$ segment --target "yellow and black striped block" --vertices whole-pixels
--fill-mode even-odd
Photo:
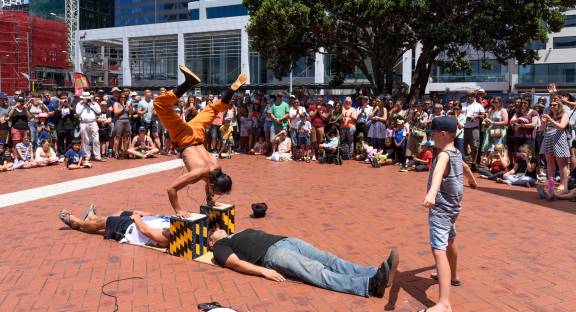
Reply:
[[[169,253],[174,256],[181,257],[190,260],[194,259],[208,252],[208,219],[206,215],[202,214],[193,213],[190,218],[171,217],[170,222],[170,236]]]
[[[235,209],[234,205],[230,204],[220,204],[217,206],[213,207],[203,204],[200,208],[200,212],[208,217],[208,225],[209,229],[218,228],[225,230],[229,234],[233,234],[235,230]]]

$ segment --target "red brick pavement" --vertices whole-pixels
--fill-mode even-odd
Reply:
[[[130,280],[111,285],[107,289],[118,296],[120,311],[195,311],[197,303],[215,300],[243,311],[411,311],[431,304],[437,298],[438,288],[429,277],[434,267],[427,237],[427,212],[420,204],[424,195],[426,174],[399,173],[396,167],[374,169],[348,161],[342,166],[295,163],[273,163],[260,159],[239,156],[221,163],[234,177],[234,192],[220,200],[235,203],[237,208],[237,226],[258,228],[275,233],[299,237],[349,260],[362,264],[377,265],[386,257],[391,247],[399,247],[401,259],[397,281],[383,299],[360,297],[332,292],[310,286],[288,282],[281,284],[215,267],[184,260],[143,248],[118,244],[96,236],[63,229],[56,215],[60,208],[66,207],[81,215],[89,202],[94,202],[102,215],[123,209],[144,209],[160,213],[170,213],[170,208],[164,191],[167,184],[180,173],[178,169],[0,209],[0,220],[4,220],[0,254],[0,311],[113,311],[113,299],[102,295],[100,288],[106,281],[139,275],[145,280]],[[458,223],[459,267],[463,286],[452,289],[453,311],[576,311],[576,287],[575,208],[573,203],[540,201],[533,190],[503,186],[481,180],[479,190],[466,189],[463,211]],[[196,211],[202,196],[202,187],[194,186],[180,196],[185,205]],[[256,220],[249,218],[249,203],[266,200],[270,208],[266,218]],[[33,185],[40,169],[10,183]],[[115,166],[112,161],[101,166]]]

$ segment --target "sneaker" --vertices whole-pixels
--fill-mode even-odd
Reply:
[[[312,161],[316,161],[316,157],[314,156],[312,156]]]
[[[106,160],[101,157],[95,157],[95,159],[93,160],[101,162],[105,162]]]
[[[198,76],[193,73],[189,68],[183,65],[180,65],[179,68],[180,72],[181,71],[185,78],[186,82],[187,83],[191,86],[197,85],[201,80]]]
[[[400,170],[400,172],[408,172],[408,168],[406,167],[401,167]]]
[[[488,176],[484,175],[480,175],[479,178],[486,179],[488,179]]]

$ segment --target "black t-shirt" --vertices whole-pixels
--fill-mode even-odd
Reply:
[[[27,130],[29,129],[28,122],[28,118],[26,112],[22,111],[15,110],[12,116],[11,123],[12,123],[12,127],[19,130]]]
[[[278,241],[285,238],[284,236],[271,235],[259,230],[247,229],[240,232],[233,234],[226,238],[221,239],[214,244],[214,258],[219,265],[224,266],[228,258],[231,254],[235,254],[240,259],[255,264],[259,262],[266,253],[269,247]]]
[[[103,119],[107,119],[112,117],[112,113],[107,110],[103,111],[97,116],[97,120],[102,118]],[[102,123],[98,122],[99,130],[110,130],[111,128],[111,124],[109,124],[103,125]]]
[[[525,173],[525,175],[533,178],[536,179],[537,175],[536,170],[531,171],[533,172],[528,172],[527,169],[527,164],[526,160],[519,158],[517,160],[518,169],[516,173]],[[537,163],[535,158],[531,156],[530,160],[530,164],[535,164]]]

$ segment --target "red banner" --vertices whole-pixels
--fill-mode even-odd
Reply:
[[[80,96],[82,95],[84,89],[86,89],[90,87],[89,83],[85,75],[81,73],[74,73],[73,76],[75,95]]]

